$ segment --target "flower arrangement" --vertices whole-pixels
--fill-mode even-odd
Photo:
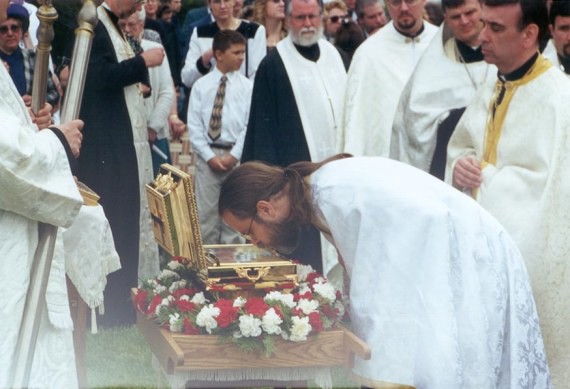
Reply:
[[[299,286],[287,293],[279,290],[266,290],[263,297],[245,297],[239,296],[233,299],[221,298],[214,293],[206,292],[192,282],[194,271],[184,263],[184,258],[174,257],[156,278],[145,281],[137,290],[133,300],[136,309],[168,330],[193,335],[204,334],[221,335],[222,339],[234,341],[241,349],[248,351],[263,350],[267,356],[275,351],[274,340],[279,337],[292,342],[306,341],[309,336],[330,328],[344,317],[346,311],[343,304],[341,292],[335,289],[324,277],[317,273],[309,266],[297,265]]]

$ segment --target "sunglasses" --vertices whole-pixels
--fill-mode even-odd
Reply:
[[[0,34],[7,34],[9,30],[10,31],[13,33],[16,33],[21,31],[22,27],[19,25],[11,25],[9,26],[1,26],[0,29]]]
[[[330,22],[334,23],[338,23],[342,21],[348,17],[349,16],[345,15],[343,16],[333,16],[329,17]]]

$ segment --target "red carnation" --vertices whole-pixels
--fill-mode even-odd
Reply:
[[[190,297],[197,293],[195,289],[189,288],[182,288],[175,290],[172,294],[172,295],[175,299],[179,299],[181,296],[186,295]]]
[[[151,301],[149,305],[148,314],[155,314],[156,308],[161,302],[162,301],[162,297],[159,295],[155,295]]]
[[[135,310],[136,309],[141,312],[146,314],[147,312],[147,308],[146,299],[148,295],[148,292],[144,290],[140,289],[138,289],[136,294],[134,297],[133,302],[135,306]]]
[[[313,312],[308,315],[309,319],[309,323],[311,324],[313,331],[318,333],[319,332],[323,331],[323,324],[319,313],[317,312]]]
[[[306,278],[306,282],[311,285],[314,284],[316,279],[322,277],[319,273],[315,272],[311,272],[313,273],[309,273]]]
[[[237,319],[238,313],[238,308],[233,306],[233,301],[225,299],[220,299],[213,305],[220,309],[220,313],[216,319],[217,322],[220,328],[226,328],[231,325],[233,321]]]
[[[260,318],[263,316],[270,307],[266,304],[262,298],[254,297],[249,299],[248,299],[244,305],[244,311],[249,314],[256,316]]]
[[[339,313],[339,312],[338,308],[334,308],[326,304],[324,304],[320,306],[320,307],[323,313],[326,317],[331,319],[335,319],[338,317]]]
[[[185,317],[184,322],[184,331],[186,335],[196,335],[200,334],[200,330],[194,326],[188,317]]]
[[[176,303],[177,308],[181,311],[179,312],[188,312],[194,310],[195,306],[196,305],[187,300],[177,300]]]

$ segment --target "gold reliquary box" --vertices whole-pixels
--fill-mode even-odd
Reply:
[[[187,173],[168,164],[163,164],[155,181],[146,185],[149,206],[153,222],[153,229],[156,242],[171,255],[185,258],[195,271],[196,279],[203,284],[206,290],[220,292],[229,292],[265,289],[290,289],[297,285],[297,271],[295,263],[249,244],[235,245],[203,245],[201,237],[200,226],[191,176]]]

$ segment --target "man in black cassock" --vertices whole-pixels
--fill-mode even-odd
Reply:
[[[289,28],[289,36],[282,40],[265,58],[260,65],[255,78],[249,122],[241,161],[259,160],[278,165],[285,166],[298,161],[319,161],[336,153],[340,148],[339,144],[346,74],[340,56],[334,47],[320,38],[323,30],[322,15],[322,4],[317,0],[292,0],[291,4],[285,7]],[[320,240],[319,233],[314,229],[304,233],[301,245],[290,257],[312,265],[322,271]]]
[[[158,252],[152,236],[151,221],[141,187],[152,179],[152,167],[148,144],[148,137],[140,83],[148,79],[148,67],[156,66],[163,62],[164,52],[162,48],[151,49],[135,57],[118,24],[119,17],[129,15],[142,6],[133,0],[106,0],[98,9],[99,21],[95,29],[80,115],[84,122],[84,147],[79,158],[79,179],[98,193],[101,198],[100,202],[110,223],[117,251],[120,257],[122,269],[109,275],[105,293],[105,313],[100,322],[106,326],[134,324],[135,313],[130,300],[130,288],[138,285],[138,278],[149,276],[158,271]]]

